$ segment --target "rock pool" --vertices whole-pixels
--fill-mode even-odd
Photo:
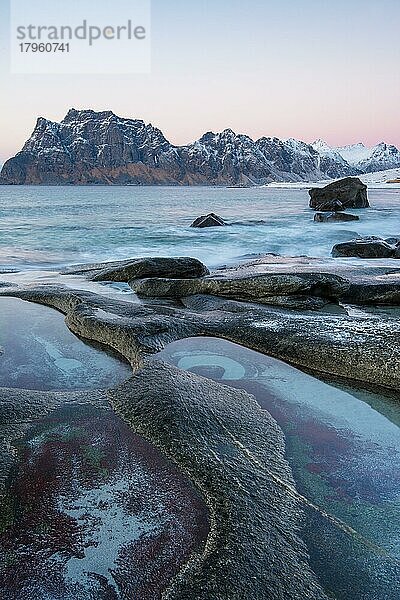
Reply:
[[[328,595],[339,600],[398,600],[400,575],[400,411],[399,398],[382,392],[366,391],[348,384],[328,384],[282,362],[226,341],[212,338],[191,338],[169,344],[157,357],[185,369],[234,387],[242,388],[255,396],[262,407],[269,411],[284,431],[286,442],[286,455],[292,469],[304,508],[299,533],[307,543],[311,564]]]
[[[104,348],[84,342],[68,330],[62,314],[50,308],[11,298],[0,298],[0,485],[0,598],[6,600],[118,600],[125,598],[158,599],[181,568],[196,551],[202,552],[209,530],[208,509],[188,479],[154,447],[133,431],[110,407],[106,391],[98,388],[109,388],[127,379],[133,373],[130,367],[119,355],[104,352]]]
[[[122,358],[110,352],[107,348],[92,344],[82,340],[68,330],[64,322],[64,315],[53,309],[14,298],[0,297],[0,387],[6,387],[37,390],[73,390],[106,388],[118,384],[131,375],[131,368]]]
[[[0,597],[9,600],[117,600],[123,598],[157,599],[189,556],[203,545],[209,532],[207,511],[202,501],[186,478],[152,446],[137,435],[109,408],[97,408],[87,404],[66,404],[32,425],[27,434],[15,444],[20,459],[13,469],[3,502],[0,518]]]

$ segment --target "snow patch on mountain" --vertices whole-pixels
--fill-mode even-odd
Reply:
[[[353,166],[357,166],[361,162],[368,159],[372,152],[372,148],[366,147],[363,143],[359,142],[359,143],[338,147],[334,149],[347,163]]]
[[[400,188],[400,166],[399,168],[391,169],[380,171],[373,172],[362,175],[360,178],[364,183],[368,185],[377,184],[383,184],[390,185],[389,181],[393,183],[397,181]]]
[[[337,152],[351,165],[365,173],[391,169],[400,167],[400,151],[396,146],[387,144],[383,142],[371,147],[366,147],[363,143],[359,143],[347,146],[336,148]]]

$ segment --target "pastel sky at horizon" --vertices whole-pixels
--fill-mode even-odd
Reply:
[[[144,75],[10,75],[8,51],[9,0],[0,0],[1,15],[0,34],[0,163],[17,152],[31,133],[39,115],[59,122],[70,107],[112,111],[124,117],[139,118],[158,126],[172,143],[181,144],[192,142],[207,131],[220,131],[227,127],[255,138],[267,135],[283,138],[292,137],[309,142],[320,137],[332,145],[343,145],[363,141],[367,146],[383,141],[400,146],[400,45],[399,41],[400,4],[399,0],[246,0],[152,0],[152,72]],[[96,1],[82,0],[91,5],[94,14]]]

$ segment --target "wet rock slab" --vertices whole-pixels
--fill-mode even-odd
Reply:
[[[247,394],[182,371],[158,360],[145,360],[143,365],[129,382],[110,392],[112,404],[134,428],[160,445],[196,483],[205,497],[211,513],[211,530],[203,556],[190,562],[175,581],[165,598],[223,600],[234,598],[263,600],[269,597],[283,600],[289,597],[295,599],[313,598],[324,599],[325,595],[308,565],[306,549],[297,532],[301,510],[288,466],[284,458],[283,438],[273,419]]]
[[[357,257],[367,259],[371,259],[400,258],[400,237],[383,239],[376,236],[368,236],[358,238],[337,244],[332,248],[332,257]]]
[[[78,274],[85,274],[91,279],[95,281],[103,281],[126,282],[136,279],[148,277],[165,277],[194,278],[203,276],[209,274],[209,271],[205,265],[196,259],[188,257],[177,257],[173,258],[163,257],[149,257],[145,258],[137,258],[123,261],[119,261],[99,263],[71,267],[64,270],[63,274],[69,275]]]
[[[166,278],[149,278],[130,282],[132,289],[141,297],[179,298],[200,294],[207,294],[237,300],[304,310],[308,308],[317,310],[330,303],[379,304],[389,304],[398,305],[400,301],[400,269],[394,265],[362,266],[339,264],[334,259],[315,259],[304,257],[291,258],[267,256],[243,264],[213,271],[209,276],[190,280]]]
[[[394,316],[350,310],[342,307],[338,312],[306,311],[299,312],[260,305],[255,303],[202,294],[182,296],[180,306],[164,306],[160,303],[144,305],[112,300],[89,292],[49,286],[41,288],[17,289],[8,292],[18,297],[52,306],[65,313],[67,326],[75,333],[88,339],[104,343],[124,356],[135,368],[140,364],[143,353],[156,352],[169,342],[186,337],[205,335],[222,337],[299,366],[322,372],[394,388],[400,384],[400,348],[398,342],[400,331],[399,320]],[[399,276],[396,270],[387,272],[381,266],[378,271],[367,269],[352,280],[343,282],[341,277],[330,280],[360,294],[363,303],[365,290],[381,299],[386,292],[392,296],[399,293]],[[371,276],[376,282],[376,286],[371,286]],[[229,270],[222,276],[230,278]]]

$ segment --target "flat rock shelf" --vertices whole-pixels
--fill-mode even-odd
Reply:
[[[341,600],[355,599],[360,600],[397,600],[399,592],[400,562],[399,536],[400,532],[400,407],[393,394],[370,391],[341,383],[328,384],[280,361],[220,339],[196,337],[170,343],[157,357],[178,367],[227,385],[245,390],[256,398],[261,407],[269,411],[285,434],[286,457],[292,469],[304,512],[299,534],[307,543],[311,566],[328,596]]]

